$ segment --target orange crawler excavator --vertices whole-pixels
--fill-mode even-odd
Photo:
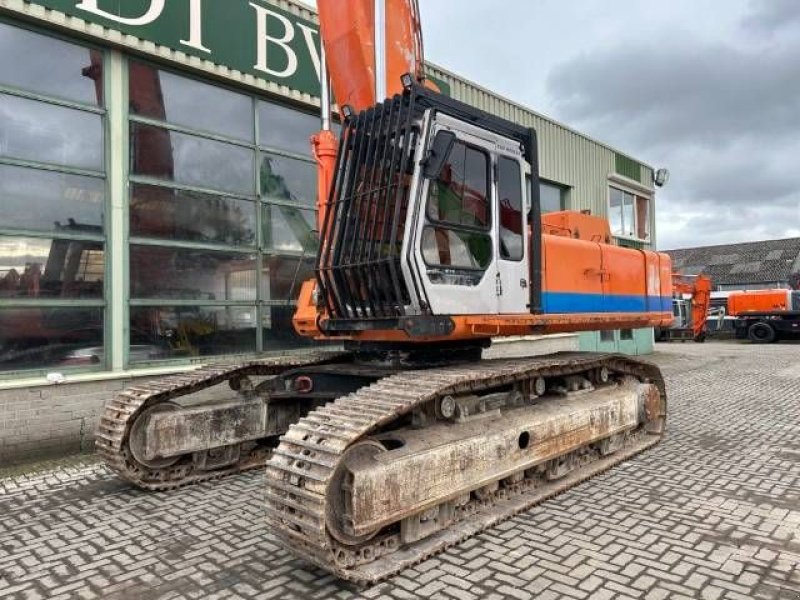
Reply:
[[[572,352],[529,358],[481,360],[481,353],[496,336],[619,328],[666,326],[672,321],[672,266],[668,255],[614,246],[606,220],[568,211],[541,218],[536,132],[451,99],[424,82],[419,13],[415,0],[318,0],[321,36],[343,125],[338,139],[331,133],[328,76],[323,70],[322,131],[313,141],[319,165],[319,241],[315,277],[303,284],[293,325],[301,335],[340,342],[338,347],[232,365],[218,365],[132,387],[108,402],[98,436],[98,450],[117,474],[144,489],[163,490],[266,463],[266,511],[271,529],[288,550],[346,579],[367,584],[384,578],[657,444],[665,429],[666,395],[661,372],[651,364],[619,355]]]
[[[707,333],[707,318],[711,303],[711,295],[712,283],[709,277],[702,274],[693,276],[676,273],[673,276],[673,292],[672,307],[674,318],[669,328],[656,328],[656,340],[661,341],[669,341],[678,340],[683,341],[692,340],[701,344],[705,341]]]

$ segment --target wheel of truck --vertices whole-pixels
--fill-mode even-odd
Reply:
[[[776,332],[772,326],[763,322],[757,322],[750,326],[748,330],[748,336],[751,341],[755,343],[771,343],[775,341],[776,337]]]

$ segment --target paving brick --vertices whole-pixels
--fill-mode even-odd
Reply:
[[[800,535],[800,465],[796,459],[796,432],[800,424],[800,345],[684,344],[660,347],[653,359],[663,367],[670,395],[668,435],[658,447],[372,588],[359,590],[287,554],[267,530],[263,517],[263,474],[257,471],[164,494],[146,494],[130,488],[91,460],[0,480],[0,598],[171,599],[217,598],[406,599],[426,597],[463,600],[590,598],[701,598],[709,600],[793,598],[800,583],[800,558],[795,547]],[[38,409],[23,411],[15,399],[14,423],[30,423]],[[9,414],[10,395],[0,391],[0,414]],[[28,403],[42,399],[41,393],[25,391]],[[0,463],[8,443],[9,436],[0,437]],[[29,440],[16,442],[16,447],[37,443]],[[102,394],[102,387],[86,394]]]

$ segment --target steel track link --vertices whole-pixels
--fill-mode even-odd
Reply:
[[[560,480],[530,489],[521,484],[518,491],[500,490],[491,501],[472,502],[449,528],[400,549],[397,534],[388,534],[366,543],[362,549],[344,546],[331,536],[326,527],[326,511],[335,471],[346,449],[371,433],[382,430],[416,407],[446,395],[474,392],[541,376],[556,377],[584,372],[604,366],[613,372],[653,383],[657,386],[666,405],[666,395],[663,378],[655,365],[623,356],[591,353],[560,353],[537,358],[488,360],[471,365],[440,369],[405,372],[390,376],[316,410],[290,427],[267,465],[266,513],[271,530],[295,554],[345,579],[362,585],[376,583],[546,499],[554,496],[656,444],[660,440],[663,427],[655,435],[642,433],[632,437],[623,449],[612,455],[579,467]],[[658,416],[663,424],[666,414]]]
[[[123,479],[143,489],[154,491],[171,490],[188,484],[210,480],[257,467],[262,466],[269,457],[261,448],[241,458],[236,464],[221,469],[206,471],[195,470],[192,464],[183,462],[160,469],[147,467],[134,460],[127,446],[128,437],[134,422],[144,409],[200,391],[236,378],[248,376],[275,376],[288,369],[326,363],[347,357],[348,353],[336,351],[317,351],[299,355],[293,355],[255,360],[237,364],[210,365],[189,373],[171,375],[145,383],[138,383],[128,387],[106,403],[96,434],[96,450],[110,469]]]

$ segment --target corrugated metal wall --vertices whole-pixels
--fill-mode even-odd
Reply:
[[[542,178],[570,187],[568,208],[580,210],[589,208],[593,214],[607,216],[609,174],[617,172],[617,162],[631,166],[641,165],[639,182],[651,189],[652,168],[626,156],[603,144],[520,105],[499,96],[440,67],[429,63],[427,67],[430,75],[449,83],[451,96],[470,105],[523,125],[536,128],[539,138],[540,160],[540,174]],[[651,232],[655,232],[653,213],[651,209]]]

